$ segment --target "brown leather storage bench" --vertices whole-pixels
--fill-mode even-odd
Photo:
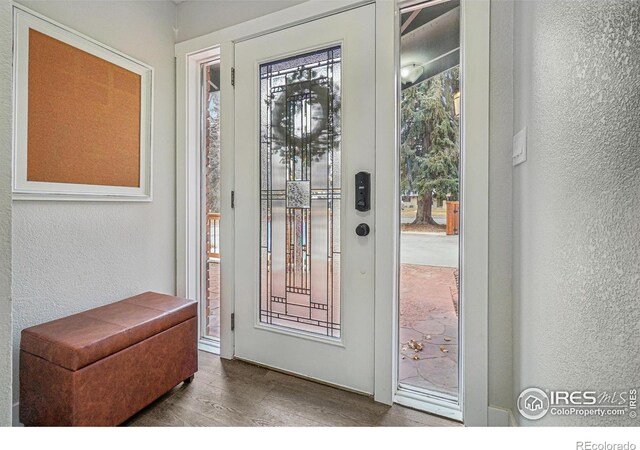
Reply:
[[[198,335],[196,302],[162,294],[149,292],[108,305],[23,330],[21,335],[20,368],[20,421],[26,426],[111,426],[120,424],[181,382],[190,382],[197,369],[197,339]]]

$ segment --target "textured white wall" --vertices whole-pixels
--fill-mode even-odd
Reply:
[[[11,72],[11,64],[5,62],[11,61],[12,47],[11,4],[5,1],[0,1],[0,72],[0,162],[0,218],[0,426],[11,426],[12,395],[11,390],[12,364],[11,327],[11,163],[11,130],[12,122],[11,101],[12,95]]]
[[[287,8],[308,0],[199,0],[179,3],[177,20],[178,26],[177,43],[212,32]]]
[[[551,389],[574,389],[617,390],[640,386],[640,175],[640,3],[632,1],[563,1],[516,2],[514,54],[515,130],[528,126],[528,161],[514,169],[513,183],[514,235],[514,306],[515,352],[514,395],[530,385]],[[537,423],[520,419],[521,425],[638,425],[638,419],[559,417],[548,415]]]
[[[509,0],[491,0],[490,72],[490,139],[489,174],[489,405],[511,410],[512,388],[512,295],[511,289],[512,263],[512,196],[511,143],[513,131],[513,61],[512,57],[513,25],[513,2]]]
[[[13,203],[13,289],[14,401],[18,401],[18,350],[20,332],[23,328],[84,310],[147,290],[152,290],[170,294],[175,292],[175,105],[174,35],[172,30],[177,6],[169,2],[145,2],[93,1],[56,2],[22,1],[24,5],[146,63],[155,68],[154,95],[153,203],[61,202],[31,202],[19,201]],[[7,121],[3,115],[0,127]]]

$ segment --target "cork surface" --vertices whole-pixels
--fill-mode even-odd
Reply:
[[[34,30],[30,28],[29,35],[28,128],[27,181],[133,187],[139,187],[140,140],[141,76],[135,73]]]

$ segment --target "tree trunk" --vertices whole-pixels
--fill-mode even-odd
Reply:
[[[417,209],[416,218],[412,224],[424,224],[439,225],[435,221],[432,216],[433,197],[431,191],[426,191],[423,195],[418,197],[417,204]]]

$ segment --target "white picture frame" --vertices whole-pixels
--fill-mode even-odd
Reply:
[[[65,26],[27,9],[14,5],[13,14],[14,49],[13,62],[13,106],[14,122],[12,171],[13,175],[12,192],[14,200],[110,201],[152,201],[152,195],[153,73],[152,67]],[[140,104],[140,126],[139,185],[135,187],[33,181],[27,180],[28,132],[28,100],[29,32],[30,28],[139,75],[141,81]]]

